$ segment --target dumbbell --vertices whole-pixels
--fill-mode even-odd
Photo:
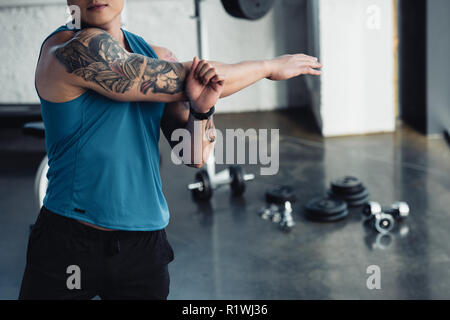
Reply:
[[[391,215],[395,220],[400,221],[408,217],[410,212],[409,205],[405,202],[397,202],[393,203],[390,207],[386,208],[382,208],[380,204],[376,202],[368,202],[363,209],[363,215],[369,218],[372,214],[380,212]]]
[[[409,205],[405,202],[396,202],[392,204],[390,208],[386,208],[382,211],[389,214],[390,214],[397,220],[402,220],[408,217],[410,212],[410,210]]]
[[[213,181],[206,170],[201,170],[196,174],[194,183],[188,185],[188,189],[191,190],[194,199],[198,201],[209,201],[213,194],[213,190],[222,185],[230,184],[233,196],[241,196],[245,191],[245,183],[254,179],[256,175],[252,174],[245,174],[241,166],[233,165],[214,177]]]
[[[268,206],[264,208],[260,211],[260,215],[263,219],[270,220],[274,223],[279,224],[280,228],[284,231],[288,232],[295,226],[295,222],[293,218],[293,212],[292,205],[296,200],[294,189],[290,186],[277,186],[266,191],[266,199]]]
[[[281,216],[280,227],[285,231],[289,231],[295,226],[295,222],[292,215],[293,212],[291,202],[287,201],[285,203],[283,212]]]
[[[377,231],[382,234],[386,234],[392,231],[395,225],[395,221],[392,215],[384,213],[380,204],[376,202],[368,202],[363,209],[363,215],[367,218],[369,225]]]

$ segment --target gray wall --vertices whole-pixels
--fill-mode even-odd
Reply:
[[[306,31],[305,0],[277,0],[274,10],[264,18],[256,22],[245,21],[229,17],[223,9],[219,0],[207,0],[205,6],[207,17],[210,59],[230,63],[256,59],[267,59],[287,53],[306,52]],[[34,72],[40,46],[44,38],[58,26],[64,23],[65,13],[64,0],[39,0],[48,4],[44,5],[8,6],[3,8],[0,3],[0,40],[2,44],[0,58],[3,63],[0,73],[0,104],[39,103],[34,88]],[[197,53],[197,37],[195,20],[190,18],[194,13],[194,0],[128,0],[127,12],[128,29],[143,36],[149,43],[170,48],[181,61],[191,60]],[[294,106],[305,106],[308,102],[307,91],[303,77],[289,81],[277,82],[265,80],[231,97],[221,100],[218,110],[236,112],[251,110],[266,110]]]
[[[450,0],[400,0],[400,80],[401,116],[404,121],[421,132],[429,135],[440,134],[446,129],[450,129],[450,63],[449,59],[450,45],[449,31],[450,27]]]
[[[427,80],[427,107],[428,105],[427,130],[427,134],[439,134],[450,129],[450,34],[450,1],[446,0],[428,0],[427,9]]]

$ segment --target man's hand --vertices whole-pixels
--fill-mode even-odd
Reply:
[[[298,76],[307,74],[312,75],[321,75],[321,71],[315,69],[322,68],[322,64],[319,63],[317,58],[309,56],[302,54],[297,54],[293,55],[284,55],[271,60],[267,61],[269,75],[267,79],[276,81],[281,80],[287,80]]]
[[[200,63],[198,58],[194,57],[190,72],[186,84],[186,94],[192,106],[196,112],[205,113],[209,111],[218,101],[224,88],[225,77],[223,75],[219,75],[214,67],[210,66],[209,68],[200,68],[198,67]],[[205,77],[199,76],[201,71],[203,75],[207,74],[207,81],[204,80]]]

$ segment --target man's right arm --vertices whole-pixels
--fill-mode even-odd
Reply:
[[[129,53],[109,34],[101,29],[87,28],[77,33],[68,41],[52,48],[51,52],[60,64],[64,66],[65,71],[62,79],[70,85],[76,87],[93,90],[113,100],[126,101],[149,101],[166,102],[183,101],[187,100],[185,92],[185,81],[188,73],[181,63],[177,63],[149,58],[139,54]]]

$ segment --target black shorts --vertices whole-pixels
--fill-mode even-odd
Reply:
[[[51,212],[43,207],[31,231],[28,243],[26,266],[22,282],[19,299],[91,299],[96,296],[105,299],[149,299],[166,300],[169,293],[169,280],[168,265],[174,258],[172,248],[167,240],[165,230],[151,231],[103,231],[85,225],[75,220]]]

